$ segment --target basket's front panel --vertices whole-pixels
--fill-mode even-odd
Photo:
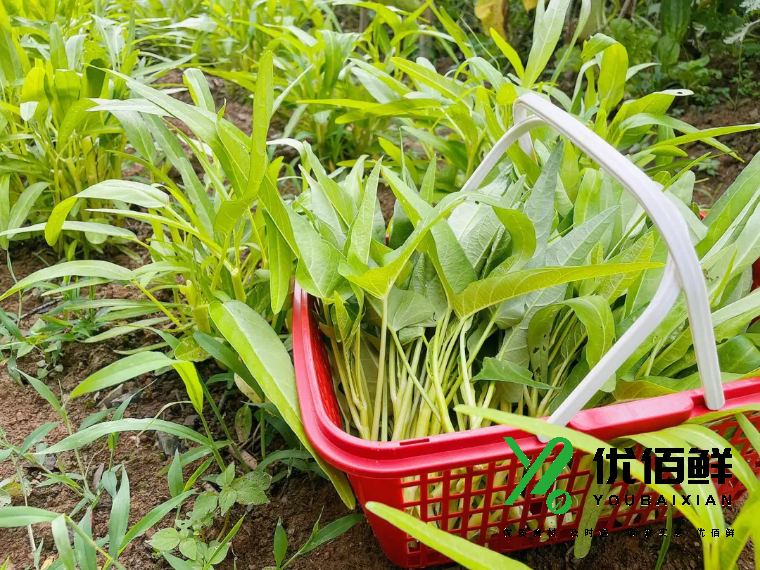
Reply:
[[[579,534],[590,532],[597,536],[663,521],[667,514],[667,507],[657,503],[658,494],[643,483],[627,484],[618,473],[615,484],[602,490],[597,486],[593,457],[577,450],[549,491],[558,488],[570,493],[571,506],[566,513],[557,516],[548,509],[545,495],[532,495],[541,476],[556,458],[561,446],[556,447],[527,486],[508,506],[504,504],[528,471],[506,444],[504,457],[482,464],[464,465],[397,479],[352,479],[362,504],[368,500],[379,500],[448,532],[485,546],[495,551],[506,552],[572,540]],[[409,567],[422,567],[448,562],[447,558],[402,532],[376,523],[383,523],[372,516],[372,524],[384,549],[397,564]],[[734,418],[728,418],[710,427],[727,439],[745,458],[755,473],[760,475],[760,456],[750,445]],[[745,489],[734,476],[724,484],[716,486],[718,504],[722,495],[731,496],[734,503]],[[592,495],[606,494],[592,529],[583,528],[589,524],[582,520],[584,507],[590,508],[598,502]],[[524,451],[531,466],[544,448],[537,441]],[[749,418],[756,426],[760,426],[760,413]],[[641,459],[643,448],[637,447],[636,456]],[[392,480],[394,489],[382,487]]]

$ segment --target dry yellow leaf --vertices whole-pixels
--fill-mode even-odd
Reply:
[[[241,392],[249,398],[252,402],[257,403],[262,403],[261,399],[258,395],[241,377],[234,373],[234,380],[236,385]]]
[[[477,0],[475,7],[475,14],[480,20],[485,31],[487,32],[492,28],[498,32],[501,36],[506,38],[506,34],[504,26],[504,0]]]
[[[501,36],[507,39],[504,17],[507,12],[507,7],[506,3],[510,0],[477,0],[475,6],[475,15],[480,19],[483,29],[487,32],[492,28],[496,30]],[[528,12],[536,8],[537,4],[537,0],[523,0],[524,9]]]

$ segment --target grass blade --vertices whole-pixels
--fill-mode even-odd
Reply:
[[[176,361],[167,357],[162,353],[156,352],[147,352],[132,355],[117,361],[99,370],[82,381],[71,393],[70,398],[76,398],[80,396],[114,386],[146,373],[176,364]]]
[[[158,419],[146,418],[142,419],[125,419],[101,423],[80,431],[45,449],[43,454],[53,454],[78,449],[103,437],[112,434],[128,431],[161,431],[206,446],[210,445],[209,440],[195,430],[170,422]]]
[[[114,281],[130,281],[134,279],[134,274],[131,270],[109,262],[87,260],[89,261],[74,261],[66,262],[42,269],[19,281],[1,296],[0,300],[4,299],[25,288],[37,283],[63,277],[94,277],[108,279]]]
[[[380,503],[368,502],[364,507],[371,513],[392,524],[416,539],[465,567],[471,570],[531,570],[528,566],[508,558],[471,542],[463,538],[447,533],[421,521],[401,511],[392,508]]]
[[[109,553],[112,558],[116,559],[124,541],[130,512],[130,488],[129,481],[126,470],[122,466],[122,474],[121,485],[115,497],[114,497],[110,514],[109,527]]]
[[[218,302],[211,305],[210,312],[213,321],[234,349],[238,352],[268,398],[275,406],[302,443],[312,454],[333,483],[344,502],[350,510],[355,506],[355,500],[346,476],[321,459],[314,451],[305,433],[301,419],[295,380],[295,373],[289,354],[272,328],[260,315],[242,302],[229,301],[223,304]]]

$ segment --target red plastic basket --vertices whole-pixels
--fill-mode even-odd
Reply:
[[[554,516],[547,509],[544,496],[530,494],[537,481],[533,481],[513,507],[522,507],[520,518],[509,517],[515,510],[493,499],[495,494],[502,491],[509,495],[516,485],[514,472],[522,466],[503,438],[512,436],[532,462],[546,446],[535,437],[508,426],[495,426],[398,442],[371,442],[352,436],[343,430],[324,341],[308,295],[297,286],[293,305],[293,349],[299,398],[304,426],[311,443],[324,459],[347,474],[362,507],[368,501],[377,501],[401,510],[415,509],[422,521],[436,522],[441,529],[468,538],[495,551],[506,552],[572,540],[571,531],[578,530],[583,506],[571,508],[575,520],[567,525],[558,516],[555,536],[538,539],[517,536],[517,530],[533,525],[545,530],[546,518]],[[568,424],[573,428],[604,440],[669,427],[709,412],[701,389],[644,400],[582,411]],[[613,532],[661,521],[666,518],[666,507],[655,507],[657,495],[642,484],[631,486],[618,481],[611,492],[621,497],[620,505],[597,521],[596,530],[606,529]],[[367,512],[367,516],[384,552],[393,563],[403,567],[416,568],[449,562],[446,557],[416,541],[386,522]],[[740,451],[755,473],[760,475],[760,456],[750,446],[734,419],[729,417],[711,427]],[[760,378],[754,378],[725,385],[726,410],[760,402]],[[588,466],[582,465],[584,453],[575,451],[570,470],[561,475],[573,495],[586,496],[592,483]],[[735,477],[716,488],[719,494],[730,494],[735,502],[745,490]],[[406,501],[404,489],[419,488],[419,500]],[[634,507],[627,507],[622,499],[624,495],[635,495]],[[650,506],[641,506],[639,499],[645,493],[651,496]],[[473,515],[486,514],[477,526],[469,525]],[[443,483],[441,496],[433,496],[432,490],[436,483]],[[462,512],[448,510],[454,500],[464,508]],[[748,417],[760,429],[760,413]],[[482,477],[485,482],[473,489],[473,479]],[[514,532],[512,537],[503,536],[507,527]],[[469,521],[467,529],[461,526],[461,521]]]
[[[721,385],[707,288],[682,215],[655,184],[631,162],[572,117],[534,93],[521,96],[514,104],[515,125],[498,141],[461,191],[475,190],[508,147],[518,139],[525,152],[531,152],[528,130],[547,125],[570,139],[634,195],[658,229],[670,254],[660,286],[649,306],[547,420],[554,424],[565,425],[604,440],[667,428],[718,409],[729,410],[760,402],[760,377]],[[546,497],[531,494],[538,480],[532,481],[513,505],[503,504],[522,477],[523,466],[503,438],[513,437],[531,462],[546,448],[537,437],[508,426],[494,426],[397,442],[371,442],[347,434],[342,427],[328,355],[307,293],[296,286],[293,310],[293,351],[298,392],[305,431],[316,450],[326,461],[346,472],[361,505],[373,500],[415,514],[422,520],[501,553],[571,540],[579,529],[583,507],[592,483],[590,456],[576,450],[568,467],[557,479],[574,500],[568,513],[558,516],[547,510]],[[581,411],[590,398],[669,312],[680,291],[684,292],[703,389]],[[640,483],[617,482],[611,492],[621,497],[634,495],[633,506],[623,501],[602,511],[595,528],[613,532],[664,520],[668,508],[656,505],[657,494]],[[402,567],[423,567],[449,561],[443,556],[373,515],[366,514],[387,557]],[[710,426],[740,451],[755,473],[760,475],[760,456],[753,450],[734,418],[730,416]],[[734,477],[717,487],[717,493],[737,499],[745,490]],[[554,534],[533,538],[533,529],[551,530]],[[760,427],[760,412],[747,415],[753,424]],[[641,504],[641,496],[649,494],[650,504]],[[527,118],[528,108],[536,116]],[[531,529],[521,537],[520,529]]]

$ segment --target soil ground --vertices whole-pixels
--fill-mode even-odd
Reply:
[[[258,570],[274,564],[272,551],[273,535],[279,518],[286,529],[291,553],[306,540],[316,520],[320,519],[322,526],[348,513],[331,486],[319,477],[295,471],[270,489],[271,503],[253,508],[232,543],[232,554],[218,569]],[[513,555],[535,570],[649,570],[655,567],[661,544],[656,532],[648,539],[640,532],[638,538],[622,533],[595,539],[588,557],[575,561],[571,543],[538,548]],[[120,438],[115,461],[125,464],[131,484],[132,508],[130,526],[170,495],[165,476],[158,473],[170,462],[153,432],[137,436],[125,432]],[[365,520],[339,538],[300,558],[289,567],[295,570],[389,570],[395,568],[383,554]],[[4,365],[0,371],[0,425],[12,443],[18,444],[38,426],[59,418],[35,391],[12,381]],[[114,352],[157,341],[143,336],[129,335],[110,342],[92,345],[70,344],[61,356],[62,373],[52,372],[45,382],[58,394],[67,393],[84,378],[118,358]],[[152,417],[160,412],[163,419],[193,425],[190,406],[176,405],[161,411],[164,405],[183,399],[183,385],[172,373],[157,378],[149,373],[128,384],[116,396],[141,388],[140,394],[127,409],[126,417]],[[757,101],[742,101],[736,107],[707,110],[687,108],[682,118],[700,128],[754,122],[758,119]],[[680,519],[673,524],[683,535],[672,540],[663,568],[667,570],[687,570],[702,567],[700,542],[695,529]],[[26,529],[0,530],[0,562],[10,557],[10,569],[18,570],[32,566],[32,556]],[[25,242],[24,248],[12,248],[9,254],[17,280],[55,260],[40,242]],[[170,567],[161,559],[155,557],[148,543],[149,535],[133,542],[120,560],[130,570],[162,570]],[[31,496],[29,505],[68,513],[78,501],[75,495],[57,486],[38,489]],[[725,189],[741,170],[741,163],[724,155],[714,167],[716,176],[701,186],[711,198]],[[68,408],[72,424],[76,426],[115,394],[96,394],[73,401]],[[755,131],[722,138],[746,161],[760,149],[760,139]],[[103,444],[93,444],[81,455],[90,479],[109,458]],[[94,513],[95,533],[101,536],[107,531],[107,516],[111,505],[105,500]],[[43,560],[52,559],[52,542],[48,524],[34,528],[37,542],[44,538]],[[37,317],[33,310],[42,302],[31,293],[24,296],[24,312],[29,315],[22,325],[28,328]],[[250,119],[244,108],[227,106],[232,120],[250,129]],[[0,291],[5,291],[12,283],[4,252],[0,261]],[[754,569],[752,545],[743,552],[740,564],[742,570]],[[239,404],[227,398],[221,410],[230,424]],[[135,293],[117,286],[101,293],[113,297],[127,297]],[[63,427],[56,428],[45,440],[52,444],[67,435]],[[17,296],[0,303],[4,310],[17,311]],[[0,466],[0,481],[14,474],[7,461]],[[135,266],[126,255],[113,253],[109,260]],[[393,202],[388,194],[381,198],[387,215]],[[64,454],[60,469],[73,464],[74,458]],[[234,508],[231,521],[247,513],[243,508]],[[26,359],[20,367],[34,368],[34,360]],[[28,478],[39,480],[39,473],[26,471]],[[694,148],[692,154],[698,156],[702,149]]]

